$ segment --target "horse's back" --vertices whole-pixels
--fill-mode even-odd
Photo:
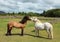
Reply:
[[[13,25],[18,23],[14,21],[10,21],[9,20],[8,25]]]

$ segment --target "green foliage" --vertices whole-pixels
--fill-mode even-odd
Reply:
[[[60,9],[51,9],[53,10],[44,11],[43,15],[46,17],[60,17]]]
[[[28,12],[27,15],[32,16],[40,16],[40,14],[38,13]]]

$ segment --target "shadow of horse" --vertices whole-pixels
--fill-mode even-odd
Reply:
[[[39,38],[50,39],[42,36],[37,36],[29,34],[23,34],[26,35],[34,37]],[[18,33],[16,34],[12,34],[8,36],[15,36],[13,35],[17,36],[16,35],[22,36],[22,35]],[[5,33],[5,35],[6,35],[6,34]]]
[[[25,35],[34,37],[39,38],[48,39],[50,39],[42,36],[37,36],[30,34],[23,34]],[[17,35],[22,36],[22,35],[18,33],[17,34],[13,34],[9,35],[12,36]],[[33,32],[35,32],[35,30],[30,31]]]
[[[32,36],[32,37],[43,38],[48,39],[48,38],[41,36],[37,36],[29,34],[23,34],[25,35]]]
[[[18,33],[16,34],[7,35],[5,34],[7,36],[16,36],[17,35],[22,36],[22,35]]]

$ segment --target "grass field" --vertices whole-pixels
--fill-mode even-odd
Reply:
[[[34,23],[32,21],[28,21],[24,31],[24,36],[20,36],[19,33],[20,35],[20,29],[13,28],[12,30],[12,34],[14,35],[8,36],[4,35],[6,34],[7,26],[6,26],[8,22],[8,21],[12,21],[10,20],[15,21],[17,22],[21,20],[17,18],[0,18],[0,42],[60,42],[60,20],[59,19],[54,21],[53,19],[55,18],[51,19],[53,18],[48,19],[50,18],[46,19],[43,20],[41,17],[41,21],[46,22],[44,21],[49,21],[47,22],[52,21],[54,22],[52,22],[54,29],[53,28],[54,34],[54,39],[50,40],[52,39],[47,39],[47,34],[45,30],[41,31],[40,32],[40,36],[42,37],[33,37],[35,36],[34,27]]]

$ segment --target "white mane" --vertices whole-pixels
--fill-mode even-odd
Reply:
[[[30,19],[34,22],[40,22],[41,24],[41,22],[37,17],[33,17]]]

